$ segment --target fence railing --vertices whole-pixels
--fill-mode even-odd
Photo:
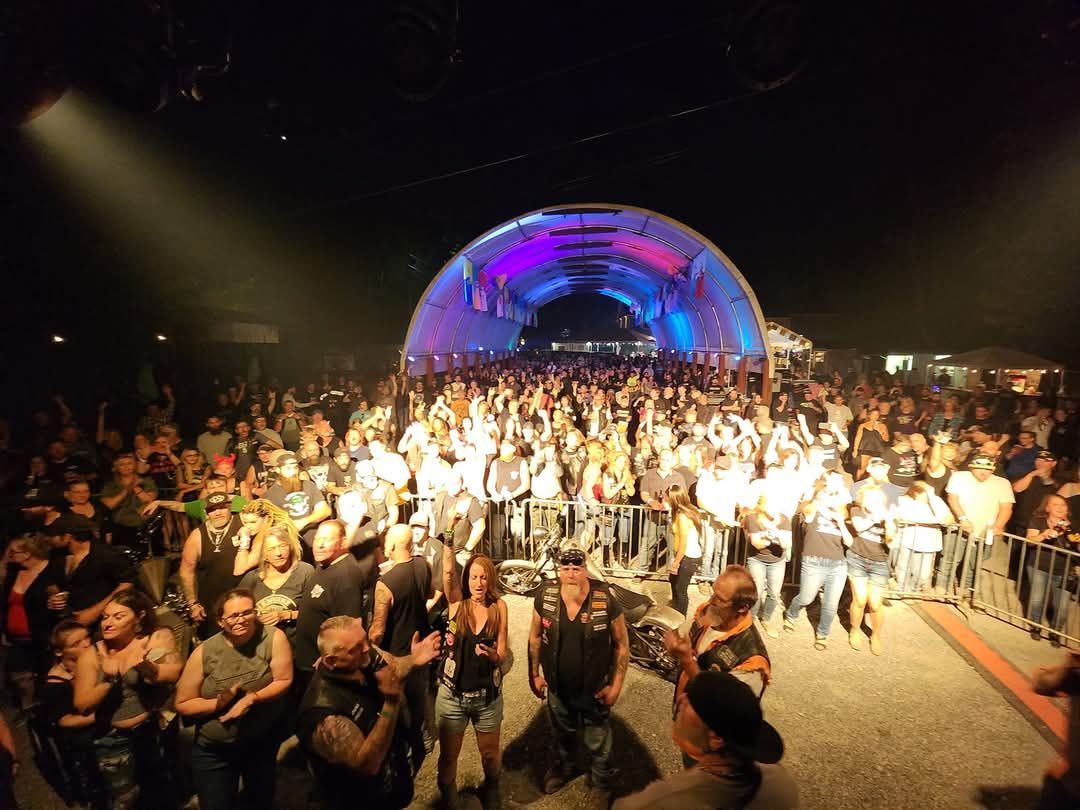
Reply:
[[[1080,542],[1070,542],[1067,549],[1005,533],[994,537],[990,543],[979,537],[968,538],[972,548],[974,574],[970,587],[970,602],[973,607],[1025,629],[1035,629],[1067,645],[1080,645]]]
[[[901,523],[889,553],[894,582],[889,589],[890,598],[940,600],[965,610],[974,608],[1028,630],[1037,628],[1044,634],[1055,634],[1063,644],[1080,646],[1080,542],[1067,549],[1033,542],[1011,534],[996,535],[989,544],[985,535],[972,535],[954,526],[942,528],[941,548],[927,551],[912,537],[918,526]],[[531,559],[536,551],[533,530],[557,526],[563,537],[576,539],[592,556],[593,562],[607,574],[666,578],[669,553],[670,514],[639,505],[593,504],[580,501],[528,498],[510,502],[491,501],[487,503],[485,549],[494,559]],[[726,527],[706,516],[703,534],[703,559],[697,578],[711,580],[728,564],[745,564],[751,553],[750,541],[740,527]],[[800,520],[793,521],[794,544],[784,579],[785,586],[798,586],[802,542]],[[434,499],[414,497],[403,504],[402,521],[417,511],[432,512]]]

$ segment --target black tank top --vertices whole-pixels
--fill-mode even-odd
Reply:
[[[383,648],[392,655],[405,656],[410,654],[412,635],[419,632],[421,640],[430,633],[426,603],[427,594],[431,584],[431,568],[423,557],[414,557],[407,563],[398,563],[380,579],[391,592],[394,598],[387,619]]]
[[[460,658],[458,664],[462,669],[459,687],[461,692],[472,692],[488,688],[491,684],[492,674],[492,665],[488,659],[477,656],[475,649],[480,637],[476,636],[466,620],[460,607],[457,616],[459,628],[464,637],[464,642],[461,647]],[[492,637],[486,625],[480,634],[488,644],[492,643]],[[498,606],[492,605],[489,610],[496,610]]]
[[[196,566],[197,596],[207,613],[206,630],[216,632],[217,624],[213,616],[215,603],[220,596],[238,584],[240,577],[232,574],[238,547],[234,542],[241,527],[240,516],[233,514],[229,523],[221,533],[209,529],[207,523],[200,524],[201,548],[200,558]]]

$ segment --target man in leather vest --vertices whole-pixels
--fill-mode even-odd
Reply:
[[[573,775],[574,751],[578,722],[584,726],[583,741],[591,756],[591,806],[606,809],[610,803],[610,769],[611,739],[610,712],[621,692],[629,659],[629,646],[626,625],[621,606],[611,595],[606,584],[588,579],[585,552],[580,546],[568,545],[559,554],[559,582],[545,584],[535,601],[529,644],[530,686],[538,698],[547,700],[550,717],[556,733],[559,760],[545,775],[543,789],[548,794],[558,792]]]
[[[337,615],[322,622],[318,636],[319,658],[313,678],[301,702],[297,724],[297,736],[308,756],[322,793],[323,806],[336,808],[355,807],[358,801],[389,810],[407,806],[413,798],[413,779],[422,762],[409,744],[409,730],[402,726],[403,684],[412,669],[425,666],[437,656],[440,643],[437,632],[420,641],[418,633],[413,636],[410,655],[398,659],[373,649],[360,619]]]
[[[670,631],[666,634],[665,645],[670,653],[680,661],[681,671],[675,692],[676,705],[688,682],[701,671],[710,670],[728,672],[748,685],[760,699],[771,677],[770,661],[763,639],[753,623],[752,608],[757,604],[757,590],[749,571],[741,565],[729,565],[714,581],[711,596],[676,633]],[[684,755],[688,766],[693,762]]]

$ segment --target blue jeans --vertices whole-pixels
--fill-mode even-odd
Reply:
[[[837,560],[811,556],[802,558],[800,580],[800,591],[790,604],[785,617],[793,622],[797,620],[802,610],[814,602],[820,589],[824,586],[824,592],[819,620],[816,633],[819,638],[827,637],[837,613],[839,603],[847,577],[847,560]]]
[[[649,510],[643,519],[640,543],[638,569],[642,571],[663,571],[658,553],[654,556],[661,538],[667,536],[668,523],[666,513]]]
[[[1055,573],[1051,575],[1049,572],[1040,570],[1029,564],[1025,566],[1029,582],[1028,618],[1036,624],[1042,623],[1045,605],[1053,603],[1053,629],[1058,630],[1063,629],[1068,612],[1069,602],[1069,591],[1065,586],[1065,578],[1063,574]],[[1048,584],[1051,592],[1049,600],[1047,598]]]
[[[729,542],[734,530],[724,526],[715,517],[706,517],[703,523],[704,554],[700,574],[710,580],[715,578],[726,564],[728,556]]]
[[[758,600],[753,612],[754,616],[767,623],[771,620],[774,611],[777,606],[783,606],[782,595],[782,588],[786,571],[787,562],[783,560],[771,562],[765,562],[753,557],[749,557],[746,564],[757,590]]]
[[[276,741],[265,742],[252,740],[228,744],[216,744],[200,740],[193,746],[191,756],[192,773],[199,799],[200,810],[230,810],[238,805],[239,782],[242,776],[249,806],[254,808],[273,807],[276,772],[276,757],[278,746]]]
[[[972,582],[979,550],[974,541],[968,548],[968,536],[956,528],[943,532],[943,548],[939,555],[936,583],[936,587],[948,593],[952,593],[952,585],[958,568],[964,560],[966,550],[967,558],[959,585],[959,592],[964,592]],[[982,551],[984,557],[990,552],[987,548]]]
[[[610,758],[612,747],[612,736],[610,720],[610,710],[589,694],[574,701],[564,701],[549,687],[547,700],[550,717],[555,730],[560,767],[564,776],[572,775],[575,758],[576,732],[579,719],[583,727],[583,742],[591,757],[591,778],[593,787],[599,789],[609,789],[611,778]]]

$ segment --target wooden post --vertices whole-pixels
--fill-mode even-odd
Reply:
[[[770,369],[769,356],[763,356],[761,360],[762,364],[762,389],[761,393],[763,405],[770,406],[772,389],[771,388],[772,383]]]
[[[737,374],[737,387],[740,394],[745,394],[747,389],[747,374],[749,357],[743,356],[739,362]]]
[[[717,353],[717,370],[716,375],[722,385],[726,386],[727,380],[726,359],[726,355],[722,353]]]
[[[428,354],[426,358],[426,374],[428,391],[433,393],[435,384],[434,379],[434,360],[432,355]]]

